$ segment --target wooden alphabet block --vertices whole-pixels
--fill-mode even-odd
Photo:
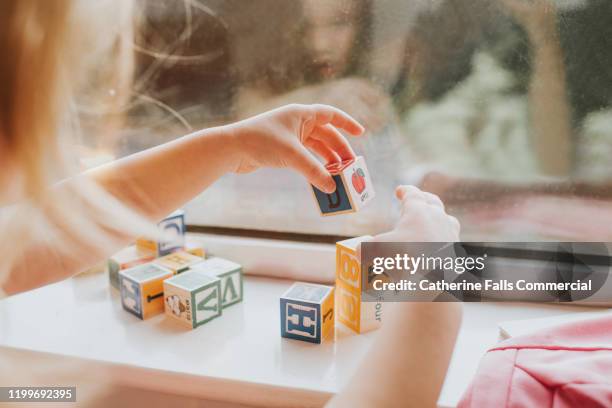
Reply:
[[[362,333],[379,328],[382,322],[382,302],[364,302],[361,295],[362,287],[362,274],[360,260],[357,256],[357,248],[360,243],[371,238],[368,236],[359,237],[337,242],[336,247],[336,307],[338,319],[341,323],[358,333]]]
[[[186,238],[185,247],[184,246],[184,251],[201,258],[206,258],[206,252],[203,245],[199,242]]]
[[[221,279],[212,277],[198,271],[187,271],[164,281],[164,296],[165,314],[179,321],[186,326],[191,328],[195,328],[206,323],[222,314],[221,289]]]
[[[186,271],[191,267],[205,260],[202,258],[183,251],[178,251],[154,260],[154,263],[172,271],[175,275]]]
[[[243,287],[242,266],[236,263],[219,257],[214,257],[206,260],[193,266],[190,270],[198,271],[213,277],[218,277],[221,281],[221,291],[222,307],[224,308],[242,301],[243,299]]]
[[[281,337],[295,339],[319,344],[333,338],[334,328],[334,288],[329,286],[315,284],[296,282],[280,297]]]
[[[150,253],[157,257],[161,257],[184,248],[185,242],[185,232],[186,234],[184,210],[177,210],[158,223],[158,227],[164,235],[159,241],[156,241],[145,237],[137,238],[136,243],[138,250],[144,253]]]
[[[173,272],[153,263],[148,263],[124,270],[119,272],[119,278],[122,304],[124,309],[142,319],[145,319],[151,316],[162,312],[164,308],[163,295],[163,281],[173,275]]]
[[[334,215],[353,212],[357,211],[368,203],[375,195],[371,179],[363,157],[359,156],[355,159],[332,164],[326,167],[332,176],[336,184],[336,191],[331,194],[327,194],[312,186],[315,198],[319,206],[320,210],[322,216]]]
[[[134,245],[125,248],[109,258],[108,263],[109,280],[112,287],[119,290],[119,271],[131,268],[135,266],[150,262],[154,259],[154,256],[150,254],[143,254],[138,251]]]

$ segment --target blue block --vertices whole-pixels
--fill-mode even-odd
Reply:
[[[341,174],[337,174],[332,176],[336,184],[336,190],[334,193],[330,194],[325,193],[313,186],[312,186],[315,196],[320,208],[321,214],[326,215],[335,213],[348,212],[354,210],[352,205]]]
[[[160,229],[165,233],[170,233],[178,238],[175,240],[167,241],[161,240],[158,244],[158,255],[159,257],[167,255],[183,248],[184,244],[184,238],[186,231],[184,215],[183,211],[177,211],[166,218],[159,223]]]
[[[321,332],[320,315],[321,313],[320,304],[306,302],[297,300],[280,298],[280,305],[281,327],[281,336],[287,338],[305,341],[315,343],[321,343]]]

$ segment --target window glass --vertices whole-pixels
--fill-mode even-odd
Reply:
[[[157,144],[196,129],[235,121],[289,103],[327,103],[345,110],[366,125],[366,136],[350,141],[357,152],[365,157],[378,197],[359,213],[322,218],[308,184],[298,175],[279,170],[263,170],[247,175],[227,175],[188,206],[190,222],[203,225],[339,235],[374,233],[389,227],[397,213],[392,191],[398,183],[415,184],[442,196],[450,212],[461,218],[464,238],[604,240],[612,233],[612,201],[612,3],[608,0],[265,0],[246,1],[228,0],[142,2],[142,31],[137,43],[137,78],[129,128],[122,133],[114,151],[117,157]]]

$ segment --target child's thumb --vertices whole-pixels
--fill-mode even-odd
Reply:
[[[330,174],[321,163],[317,160],[301,145],[297,150],[289,164],[292,167],[299,172],[313,185],[320,190],[328,194],[333,193],[336,189],[335,182]]]

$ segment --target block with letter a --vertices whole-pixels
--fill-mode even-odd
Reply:
[[[221,281],[221,299],[223,308],[239,303],[243,300],[243,290],[242,267],[237,263],[218,257],[213,257],[191,267],[191,270],[195,270],[210,276],[219,278]]]
[[[164,303],[166,315],[176,319],[184,325],[190,328],[195,328],[204,324],[222,315],[221,288],[221,280],[215,277],[209,276],[199,271],[191,270],[186,272],[176,275],[164,281]]]
[[[357,333],[362,333],[379,328],[382,322],[382,302],[368,302],[362,301],[362,276],[360,260],[357,255],[357,249],[361,242],[371,239],[370,235],[337,242],[336,247],[336,309],[338,313],[338,320],[343,324]]]

